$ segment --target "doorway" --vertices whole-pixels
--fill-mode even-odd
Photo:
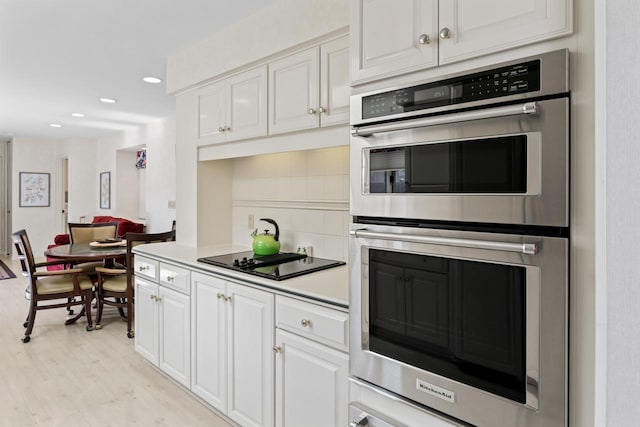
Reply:
[[[67,155],[63,155],[58,157],[57,167],[58,171],[57,176],[59,177],[60,181],[56,187],[60,189],[58,196],[59,204],[60,208],[58,216],[58,233],[67,233],[67,226],[69,219],[69,159]]]
[[[9,231],[11,228],[11,212],[10,208],[11,186],[11,173],[10,150],[9,141],[0,141],[0,253],[5,254],[10,254],[11,243],[9,241]]]

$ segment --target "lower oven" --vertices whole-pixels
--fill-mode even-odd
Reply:
[[[567,425],[567,372],[568,238],[561,233],[556,237],[408,227],[353,223],[350,232],[350,371],[353,376],[458,419],[479,426],[502,426],[553,427]]]

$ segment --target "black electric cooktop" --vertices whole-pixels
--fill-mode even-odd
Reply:
[[[303,254],[293,253],[281,253],[273,255],[259,256],[250,251],[199,258],[197,261],[274,280],[283,280],[322,270],[344,265],[345,262],[308,256]]]

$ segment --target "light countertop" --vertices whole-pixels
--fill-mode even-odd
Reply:
[[[248,247],[231,245],[220,245],[197,248],[181,245],[175,242],[143,244],[134,248],[134,253],[153,257],[165,261],[185,266],[191,270],[207,273],[213,273],[233,281],[240,282],[318,301],[342,308],[348,308],[349,298],[348,283],[349,274],[347,265],[332,268],[280,281],[273,280],[203,263],[197,261],[198,258],[250,250]]]

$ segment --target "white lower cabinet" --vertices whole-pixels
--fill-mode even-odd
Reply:
[[[296,427],[295,426],[319,427],[347,425],[348,413],[348,355],[312,341],[278,329],[276,333],[276,343],[278,351],[276,358],[276,426]]]
[[[276,376],[276,427],[313,426],[338,426],[347,425],[348,413],[348,369],[349,361],[346,344],[348,340],[348,313],[291,298],[278,295],[276,299]]]
[[[188,387],[190,383],[190,296],[140,278],[136,276],[135,281],[136,308],[135,319],[135,350],[179,383]]]
[[[274,413],[274,354],[272,350],[274,343],[274,294],[211,276],[193,272],[192,277],[192,365],[191,389],[197,395],[234,421],[243,426],[273,426]]]

